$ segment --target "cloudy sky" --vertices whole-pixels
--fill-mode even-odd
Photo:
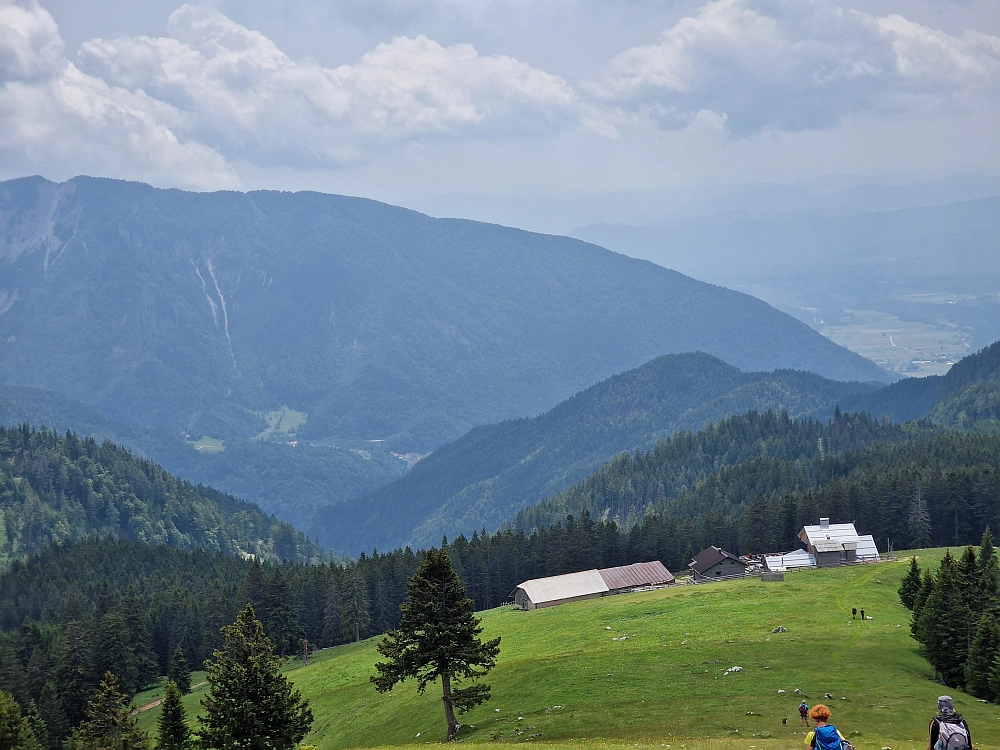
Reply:
[[[915,179],[957,175],[1000,176],[1000,4],[994,0],[623,0],[224,0],[187,4],[166,0],[0,0],[0,179],[36,173],[60,180],[83,172],[195,189],[238,188],[320,189],[409,203],[451,192],[552,198],[759,181],[789,182],[831,174],[898,175]]]

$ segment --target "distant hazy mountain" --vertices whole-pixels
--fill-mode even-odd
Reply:
[[[592,386],[536,418],[515,420],[477,428],[419,462],[406,476],[369,496],[320,511],[312,531],[337,550],[354,553],[376,546],[383,549],[409,543],[415,547],[437,544],[443,535],[467,534],[484,527],[492,530],[513,518],[518,511],[570,486],[622,451],[651,448],[659,438],[687,429],[700,429],[711,421],[750,410],[787,409],[791,417],[831,418],[837,400],[860,390],[867,391],[876,387],[837,382],[802,372],[745,373],[708,354],[695,353],[664,356]]]
[[[665,353],[702,350],[747,370],[801,369],[844,380],[889,380],[892,376],[758,300],[575,240],[465,221],[437,219],[368,200],[310,193],[189,193],[118,181],[78,177],[62,185],[30,177],[0,184],[0,384],[34,387],[66,394],[123,423],[185,431],[190,437],[248,438],[266,429],[265,413],[286,406],[305,415],[298,438],[390,439],[406,450],[428,450],[479,424],[542,411],[583,387]]]
[[[881,310],[907,321],[960,328],[973,347],[980,347],[1000,338],[1000,301],[995,294],[1000,285],[1000,198],[994,197],[890,210],[871,193],[860,193],[864,200],[845,204],[844,211],[818,210],[789,201],[788,212],[758,211],[752,206],[709,216],[695,214],[646,224],[594,224],[572,230],[571,235],[635,257],[644,258],[703,280],[747,291],[812,322],[836,320],[847,310]]]

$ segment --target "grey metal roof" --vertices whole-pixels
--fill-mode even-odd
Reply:
[[[815,545],[818,541],[825,540],[835,540],[839,542],[857,542],[859,538],[855,527],[853,523],[843,523],[841,524],[830,524],[825,528],[818,525],[814,525],[804,526],[802,532],[800,532],[800,538],[805,537],[803,541],[810,545]]]
[[[880,560],[877,546],[872,535],[861,535],[858,539],[857,551],[856,552],[858,558],[868,560]]]
[[[597,569],[525,581],[517,587],[522,589],[533,603],[551,602],[583,596],[608,592],[608,586]]]
[[[817,553],[838,552],[843,551],[844,547],[841,541],[833,539],[818,539],[813,542],[813,547]]]
[[[795,550],[795,551],[784,553],[777,555],[769,555],[765,556],[765,566],[769,571],[782,572],[793,568],[815,567],[815,561],[814,556],[805,550]]]
[[[664,585],[675,582],[675,578],[660,561],[653,561],[599,570],[598,572],[611,591],[644,586]]]

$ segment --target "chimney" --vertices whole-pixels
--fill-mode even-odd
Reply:
[[[821,529],[829,529],[830,523],[830,519],[827,517],[822,517],[819,524]]]

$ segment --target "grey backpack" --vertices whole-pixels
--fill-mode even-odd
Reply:
[[[938,720],[939,736],[934,746],[934,750],[967,750],[970,746],[968,731],[963,723],[954,723]]]

